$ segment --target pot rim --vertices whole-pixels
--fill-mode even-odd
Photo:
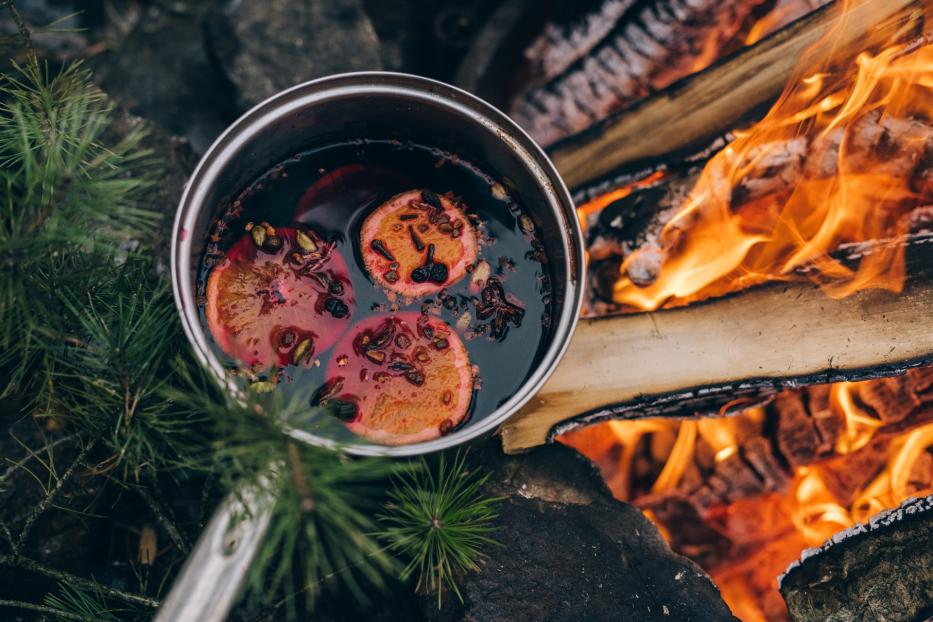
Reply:
[[[204,205],[204,199],[224,168],[243,146],[276,120],[295,111],[330,100],[358,96],[387,95],[402,96],[443,108],[444,112],[481,125],[495,134],[504,148],[513,152],[536,180],[548,198],[549,206],[561,223],[560,234],[566,253],[566,279],[564,295],[549,344],[537,365],[514,394],[494,411],[450,434],[430,441],[408,445],[345,444],[296,428],[285,428],[285,432],[297,440],[314,445],[343,450],[350,454],[377,456],[413,456],[449,448],[479,437],[507,420],[530,400],[553,372],[568,347],[579,317],[583,297],[584,251],[582,234],[571,196],[550,159],[528,134],[498,109],[466,91],[432,79],[396,72],[368,71],[332,75],[300,84],[278,93],[253,107],[228,127],[205,152],[188,181],[178,205],[172,233],[171,272],[174,297],[185,333],[196,357],[233,396],[237,385],[225,374],[223,366],[211,348],[200,320],[192,277],[191,252],[196,220],[202,210],[215,207]]]

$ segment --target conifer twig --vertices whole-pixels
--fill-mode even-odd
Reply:
[[[59,570],[45,565],[22,555],[14,555],[10,556],[0,556],[0,566],[16,567],[83,588],[96,591],[105,597],[116,599],[130,604],[152,608],[158,608],[161,604],[159,600],[145,595],[128,592],[102,584],[97,583],[93,581],[68,572]]]
[[[64,620],[74,620],[80,622],[85,622],[86,618],[73,613],[39,604],[22,601],[0,599],[0,607],[13,607],[21,609],[30,610],[51,615]]]
[[[3,0],[3,5],[8,11],[17,27],[19,34],[23,40],[23,45],[31,56],[35,54],[32,42],[31,34],[16,6],[14,0]]]
[[[186,555],[190,550],[190,546],[185,538],[178,528],[174,521],[168,516],[168,512],[157,497],[153,494],[145,484],[136,487],[137,492],[147,505],[159,524],[161,525],[177,548],[182,554]]]
[[[0,519],[0,530],[2,530],[4,536],[8,542],[12,552],[17,555],[19,548],[6,521]]]
[[[17,548],[23,547],[35,522],[52,504],[67,482],[71,479],[79,464],[83,462],[86,457],[96,443],[96,439],[91,439],[79,453],[75,459],[62,476],[58,478],[55,485],[37,505],[32,510],[26,520],[17,540]]]
[[[74,435],[67,435],[48,443],[44,446],[30,451],[27,455],[10,465],[3,474],[0,474],[0,486],[15,473],[18,469],[22,467],[34,458],[41,452],[48,452],[57,446],[74,438]]]

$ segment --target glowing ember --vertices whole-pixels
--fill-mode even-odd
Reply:
[[[567,433],[558,439],[595,461],[614,496],[643,508],[675,549],[696,559],[709,571],[734,613],[744,620],[771,620],[787,618],[775,579],[805,548],[820,545],[834,534],[899,503],[909,497],[933,494],[933,396],[926,392],[933,381],[933,369],[912,371],[901,378],[809,388],[806,392],[784,394],[770,407],[753,409],[735,417],[694,420],[653,419],[610,421]],[[912,407],[878,412],[866,404],[887,393],[895,380]],[[821,429],[816,435],[824,446],[816,455],[807,453],[800,429]],[[797,410],[807,403],[805,416]]]
[[[842,245],[890,238],[907,232],[912,211],[933,201],[933,187],[926,174],[933,151],[933,124],[930,88],[933,84],[933,45],[894,43],[876,52],[862,52],[854,62],[833,61],[831,38],[805,57],[813,61],[795,78],[764,119],[738,137],[709,161],[689,194],[663,229],[657,243],[632,252],[624,261],[612,296],[617,303],[646,310],[715,296],[770,280],[811,278],[836,298],[864,288],[885,288],[899,293],[903,282],[903,249],[895,244],[866,256],[854,267],[830,256]],[[645,265],[657,266],[645,277]]]

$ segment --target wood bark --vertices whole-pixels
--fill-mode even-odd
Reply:
[[[792,565],[778,581],[793,622],[853,622],[866,620],[901,621],[926,620],[930,614],[929,605],[933,600],[933,497],[906,500],[900,507],[874,517],[867,524],[859,525],[836,536],[820,548],[805,551],[801,561]]]
[[[751,111],[773,100],[791,79],[803,53],[836,24],[834,12],[830,6],[817,11],[754,45],[743,49],[702,72],[694,74],[643,100],[639,104],[558,143],[551,150],[552,158],[568,186],[574,187],[604,176],[625,165],[691,148],[733,129],[736,122]],[[838,35],[838,47],[863,46],[870,37],[899,31],[906,23],[916,22],[922,13],[923,3],[918,0],[855,0]]]

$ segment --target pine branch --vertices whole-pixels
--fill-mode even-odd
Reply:
[[[22,41],[22,45],[30,56],[35,56],[35,52],[33,47],[31,34],[15,4],[14,0],[3,0],[2,3],[3,8],[6,8],[16,25],[18,33]]]
[[[36,520],[53,504],[63,488],[70,480],[79,466],[83,463],[88,454],[93,448],[96,443],[96,439],[91,439],[81,450],[76,458],[62,475],[57,480],[54,486],[36,506],[31,510],[17,539],[15,549],[22,549]]]
[[[58,593],[48,593],[43,600],[43,605],[54,608],[65,614],[75,616],[79,619],[91,622],[116,622],[117,618],[113,615],[112,611],[98,594],[98,590],[88,591],[69,584],[59,583]]]
[[[48,296],[38,294],[51,278],[58,285],[80,283],[83,275],[72,266],[86,252],[112,257],[124,241],[148,235],[161,216],[141,206],[146,193],[152,188],[156,170],[148,152],[138,147],[145,133],[137,129],[118,141],[106,141],[112,122],[110,103],[89,80],[89,72],[74,63],[54,75],[31,54],[26,65],[16,67],[17,73],[0,77],[0,267],[0,348],[1,396],[33,391],[47,376],[44,365],[48,356],[41,335],[49,331],[67,336],[69,327],[60,325],[60,305]]]
[[[147,505],[159,524],[162,526],[180,553],[187,555],[190,551],[190,546],[185,538],[180,531],[175,523],[168,515],[168,511],[148,487],[144,484],[136,487],[137,492]]]
[[[18,568],[67,583],[85,589],[98,591],[102,596],[122,601],[132,605],[145,607],[154,609],[160,606],[160,601],[154,598],[121,590],[86,579],[68,572],[56,569],[21,555],[14,555],[10,556],[0,556],[0,566],[5,566],[13,568]]]
[[[7,541],[13,554],[17,554],[19,550],[17,543],[13,536],[9,526],[6,521],[0,520],[0,531],[2,531],[4,537]]]
[[[67,435],[48,443],[42,447],[30,452],[24,457],[17,461],[10,464],[6,471],[0,475],[0,491],[5,482],[18,470],[26,465],[42,451],[50,452],[55,448],[64,443],[74,439],[75,435]]]
[[[73,620],[79,622],[89,622],[89,618],[84,617],[70,612],[43,605],[21,601],[14,600],[0,599],[0,607],[9,607],[34,611],[45,614],[48,614],[64,620]]]
[[[498,544],[488,535],[494,530],[493,522],[496,517],[495,505],[500,499],[486,496],[480,491],[488,476],[471,473],[466,465],[465,454],[458,452],[450,466],[442,453],[434,470],[425,459],[421,459],[421,469],[397,479],[384,513],[378,516],[383,527],[379,534],[380,538],[389,543],[390,550],[410,560],[402,574],[403,580],[417,575],[417,586],[437,595],[437,605],[441,608],[443,590],[450,589],[463,601],[455,579],[462,573],[477,570],[486,557],[484,548]]]

